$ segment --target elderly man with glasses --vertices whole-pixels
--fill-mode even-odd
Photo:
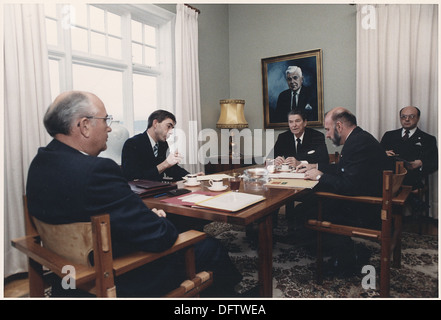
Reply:
[[[141,250],[160,253],[173,245],[178,235],[178,230],[162,210],[148,208],[139,196],[132,192],[117,163],[110,159],[97,156],[105,149],[112,118],[107,113],[103,102],[93,93],[71,91],[60,94],[48,109],[44,117],[44,124],[48,132],[54,139],[45,147],[39,149],[29,168],[26,189],[28,208],[31,215],[49,224],[61,224],[90,221],[91,216],[104,213],[110,214],[113,255],[118,256],[132,250]],[[162,258],[155,263],[141,267],[115,279],[118,297],[158,297],[178,286],[185,278],[177,256]],[[227,252],[216,239],[208,238],[195,245],[196,266],[197,270],[212,270],[214,274],[214,284],[204,292],[210,296],[230,296],[235,294],[234,287],[241,279],[241,275],[230,260]],[[80,296],[84,293],[61,289],[61,279],[52,284],[52,296]]]
[[[420,117],[420,110],[414,106],[408,106],[401,109],[399,114],[402,128],[386,132],[381,139],[381,144],[385,149],[387,155],[397,160],[405,161],[406,166],[408,173],[403,183],[407,185],[411,185],[414,189],[420,188],[423,180],[426,176],[438,170],[438,153],[436,137],[425,132],[418,128],[418,124]]]

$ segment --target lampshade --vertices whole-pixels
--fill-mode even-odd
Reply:
[[[247,128],[249,123],[245,120],[244,111],[245,100],[231,99],[226,99],[224,100],[220,100],[220,104],[221,108],[220,116],[216,126],[218,128]]]

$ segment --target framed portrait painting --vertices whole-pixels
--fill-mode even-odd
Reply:
[[[316,49],[308,51],[262,59],[263,98],[264,116],[264,128],[288,128],[288,113],[293,109],[299,109],[303,110],[308,121],[308,126],[315,127],[323,127],[323,86],[322,63],[322,49]]]

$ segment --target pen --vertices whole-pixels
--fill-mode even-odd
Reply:
[[[162,196],[167,195],[167,193],[163,193],[161,194],[155,195],[154,198],[157,198]]]

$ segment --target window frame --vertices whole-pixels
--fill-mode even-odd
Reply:
[[[72,50],[71,41],[71,34],[69,28],[63,27],[62,11],[64,4],[57,4],[57,24],[58,46],[48,44],[48,59],[59,62],[59,88],[60,92],[73,89],[73,65],[77,64],[122,72],[123,119],[115,119],[115,121],[122,121],[131,135],[135,134],[134,125],[133,74],[137,74],[157,77],[157,90],[156,95],[157,107],[173,112],[175,108],[174,59],[174,32],[175,14],[152,4],[96,4],[90,5],[117,15],[121,16],[121,59],[117,59],[106,56],[100,56],[89,53]],[[156,66],[145,66],[132,61],[131,23],[132,19],[156,28],[156,45],[157,55]],[[146,121],[149,114],[146,114]]]

